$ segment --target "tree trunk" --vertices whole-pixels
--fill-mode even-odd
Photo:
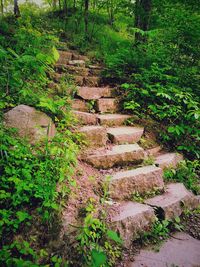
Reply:
[[[152,0],[136,0],[135,7],[135,27],[138,28],[143,31],[147,31],[149,30],[151,13],[152,5]],[[145,42],[146,40],[146,36],[142,36],[141,33],[136,33],[136,41],[140,41]]]
[[[65,15],[67,15],[67,0],[64,0],[63,5],[63,10]]]
[[[20,12],[18,4],[18,0],[14,0],[14,13],[15,17],[20,17]]]
[[[57,0],[53,0],[53,10],[56,10],[57,6]]]
[[[89,9],[89,0],[85,0],[85,9],[84,14],[85,28],[85,33],[87,37],[88,35],[88,23]]]
[[[107,7],[109,19],[109,24],[112,26],[114,22],[114,5],[113,0],[109,0],[111,1],[107,1]]]
[[[4,13],[4,9],[3,0],[0,0],[0,9],[1,15],[2,17]]]
[[[61,0],[58,0],[59,6],[59,10],[60,12],[62,8],[61,4]]]

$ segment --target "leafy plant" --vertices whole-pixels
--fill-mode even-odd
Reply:
[[[121,238],[117,234],[117,233],[113,231],[108,229],[104,221],[94,216],[96,212],[94,205],[93,199],[90,199],[88,205],[85,210],[86,211],[86,215],[84,219],[83,226],[79,228],[79,233],[77,237],[79,244],[79,250],[78,248],[80,254],[83,258],[83,262],[85,266],[91,266],[95,267],[106,266],[113,266],[117,258],[121,257],[120,248],[122,242]],[[114,250],[112,243],[116,245]]]
[[[59,214],[61,199],[69,194],[72,183],[70,179],[76,162],[76,155],[77,147],[70,136],[64,133],[58,134],[52,142],[32,148],[29,144],[17,137],[15,131],[4,128],[1,123],[0,138],[0,171],[1,175],[0,206],[0,215],[1,221],[0,225],[1,249],[1,255],[0,260],[1,264],[12,264],[28,260],[36,264],[40,257],[37,252],[32,247],[33,245],[29,237],[25,235],[25,232],[31,231],[31,226],[35,220],[41,225],[46,225],[46,228],[50,231],[53,220]],[[23,241],[15,242],[16,236],[24,236]],[[68,179],[68,187],[62,183]],[[60,191],[56,190],[59,184]]]
[[[192,158],[199,157],[200,153],[199,149],[199,110],[200,110],[198,98],[186,88],[178,88],[176,84],[176,78],[170,73],[170,69],[160,68],[157,64],[153,64],[150,70],[143,69],[140,74],[136,74],[132,77],[134,83],[121,85],[124,91],[124,108],[139,116],[149,116],[158,121],[162,124],[161,128],[160,137],[163,143],[171,145],[181,151]]]
[[[161,192],[161,190],[157,188],[155,188],[149,191],[144,192],[146,193],[140,193],[137,191],[132,194],[131,199],[134,201],[141,202],[139,203],[144,203],[145,200],[149,198],[151,198],[155,196],[160,194]]]
[[[167,181],[174,181],[183,183],[188,189],[193,191],[195,194],[199,194],[200,193],[199,176],[200,165],[198,160],[194,161],[190,161],[186,160],[181,162],[176,170],[174,169],[168,169],[164,171],[164,179]]]

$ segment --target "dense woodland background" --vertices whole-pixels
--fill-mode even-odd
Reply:
[[[47,0],[45,8],[28,1],[18,6],[18,1],[0,0],[0,118],[0,218],[0,262],[2,266],[73,266],[73,262],[67,262],[62,250],[58,252],[47,246],[53,237],[55,223],[59,217],[59,211],[62,206],[61,200],[66,199],[70,191],[70,186],[63,185],[64,179],[70,185],[75,182],[71,179],[77,159],[77,154],[81,141],[79,136],[72,134],[69,128],[73,126],[73,120],[70,114],[70,91],[74,88],[73,77],[67,76],[61,82],[56,94],[50,95],[48,84],[50,83],[53,66],[58,58],[57,49],[74,49],[105,66],[103,76],[105,81],[118,87],[120,91],[122,110],[146,120],[155,120],[159,125],[159,141],[170,149],[174,149],[184,154],[188,161],[180,179],[187,179],[188,186],[198,193],[193,181],[199,171],[200,143],[200,75],[199,71],[200,57],[200,6],[198,0],[135,0],[106,0],[80,0]],[[18,138],[14,130],[7,130],[2,123],[3,113],[19,104],[25,104],[38,108],[51,116],[59,130],[53,142],[44,144],[33,149],[26,141]],[[81,250],[81,244],[76,252],[82,261],[82,266],[88,262],[88,251]],[[57,192],[55,184],[63,184],[62,192]],[[109,266],[113,266],[114,262],[110,261]],[[47,234],[41,234],[45,228]],[[93,266],[101,266],[93,262]],[[36,221],[36,227],[31,223]]]

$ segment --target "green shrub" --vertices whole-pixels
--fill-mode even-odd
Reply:
[[[0,102],[3,109],[4,108],[21,103],[35,106],[39,101],[41,95],[44,95],[46,90],[48,81],[47,72],[51,70],[51,67],[58,58],[58,53],[55,47],[57,40],[55,37],[47,34],[43,34],[31,26],[30,22],[24,21],[22,18],[10,25],[6,22],[6,18],[2,23],[3,29],[3,35],[0,39],[0,64],[2,67],[0,70],[0,81],[1,85],[0,90],[2,97]]]
[[[59,215],[60,205],[60,200],[68,195],[70,191],[70,186],[75,183],[71,181],[71,179],[76,161],[77,145],[74,143],[72,135],[69,131],[57,135],[52,142],[44,144],[33,148],[22,140],[18,138],[14,131],[9,129],[4,128],[1,123],[0,138],[0,181],[1,185],[0,196],[0,244],[1,252],[0,263],[5,265],[12,266],[23,260],[36,263],[40,260],[39,252],[33,248],[36,245],[28,234],[36,221],[40,221],[38,227],[43,224],[46,229],[47,236],[51,230],[51,226],[55,216]],[[68,180],[68,186],[65,185]]]
[[[150,70],[144,68],[140,73],[133,75],[133,84],[123,84],[122,87],[124,91],[124,109],[128,110],[139,116],[149,116],[158,121],[162,124],[160,135],[162,141],[167,144],[183,152],[191,158],[200,157],[199,143],[200,107],[198,97],[187,88],[179,88],[176,83],[177,78],[172,75],[171,69],[165,68],[160,68],[157,64],[153,64]]]
[[[121,255],[121,249],[122,241],[116,232],[108,229],[105,222],[105,218],[97,218],[95,215],[96,211],[93,199],[89,199],[88,205],[85,209],[86,214],[85,215],[83,223],[83,226],[79,228],[79,233],[77,237],[78,243],[79,241],[78,251],[82,259],[80,266],[90,266],[94,267],[107,266],[113,266],[120,257]]]
[[[200,164],[198,160],[194,161],[183,161],[181,162],[176,170],[172,169],[165,170],[164,175],[164,179],[167,181],[174,181],[183,183],[186,187],[187,188],[197,195],[200,193],[200,186],[199,182],[200,174]]]

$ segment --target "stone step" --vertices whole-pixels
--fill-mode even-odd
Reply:
[[[105,146],[107,141],[107,136],[106,129],[104,127],[100,126],[85,126],[79,129],[80,134],[81,133],[84,134],[85,137],[87,142],[88,142],[88,146],[92,146],[96,147]]]
[[[85,112],[89,112],[89,108],[88,104],[85,100],[77,99],[73,99],[72,102],[72,109],[75,110]]]
[[[85,67],[85,65],[86,65],[84,60],[69,60],[68,63],[68,65],[80,67]]]
[[[94,114],[85,112],[77,111],[73,111],[73,113],[76,119],[78,120],[79,124],[86,125],[96,125],[97,123],[97,116]]]
[[[162,147],[158,145],[158,146],[148,149],[147,149],[146,153],[147,151],[147,156],[153,157],[158,156],[159,153],[162,149]]]
[[[109,189],[111,198],[123,200],[130,199],[134,193],[144,194],[145,192],[149,192],[156,189],[160,190],[164,190],[163,173],[162,169],[151,165],[152,166],[147,166],[131,170],[116,172],[111,178],[110,185]]]
[[[87,76],[89,77],[85,77],[84,80],[84,85],[88,87],[97,87],[101,85],[101,77],[97,76]]]
[[[153,224],[156,219],[153,208],[152,208],[147,205],[142,204],[133,202],[125,202],[120,205],[117,209],[118,210],[118,214],[114,215],[112,215],[111,219],[111,223],[113,230],[120,234],[120,238],[121,237],[123,241],[123,245],[128,248],[131,245],[132,241],[138,238],[142,232],[149,231],[150,231]]]
[[[56,63],[55,66],[55,70],[59,73],[66,73],[76,76],[88,76],[89,74],[89,70],[88,68],[75,66],[70,65],[62,63]]]
[[[73,53],[66,51],[58,51],[60,56],[58,62],[57,60],[57,64],[68,64],[68,61],[71,60],[72,60]]]
[[[77,95],[82,98],[86,100],[94,100],[98,99],[102,97],[111,97],[113,89],[112,89],[108,87],[78,87],[77,91]]]
[[[102,69],[98,67],[92,66],[90,66],[92,65],[88,66],[90,75],[96,76],[100,76],[102,71]]]
[[[94,65],[90,64],[87,66],[91,69],[95,69],[102,70],[102,66],[98,65]]]
[[[101,78],[97,76],[84,76],[86,77],[79,75],[73,75],[74,81],[77,86],[82,86],[93,87],[97,87],[101,85]],[[56,82],[59,82],[64,75],[64,73],[60,73],[56,72],[58,73],[54,73],[53,78]],[[63,66],[62,64],[61,66]]]
[[[72,60],[82,60],[86,62],[89,62],[90,60],[87,56],[83,55],[81,55],[77,53],[74,51],[72,53]]]
[[[156,157],[156,159],[155,164],[163,169],[170,168],[176,168],[179,163],[183,160],[183,156],[181,154],[175,153],[164,153],[166,154],[162,154]]]
[[[59,82],[63,76],[63,74],[57,73],[55,72],[53,75],[53,77],[54,81]]]
[[[111,126],[109,127],[114,126],[118,126],[123,125],[126,121],[126,120],[131,118],[131,116],[130,115],[118,114],[106,114],[104,115],[98,115],[98,122],[102,125]]]
[[[181,215],[184,209],[193,209],[197,207],[199,203],[198,198],[197,198],[189,191],[188,191],[182,183],[173,183],[168,185],[164,194],[157,196],[154,197],[145,201],[145,204],[147,204],[156,209],[158,216],[162,219],[172,219],[176,217]]]
[[[144,130],[144,128],[140,127],[129,127],[123,126],[125,127],[121,127],[109,128],[107,130],[108,136],[112,143],[117,144],[135,143],[137,143],[140,139],[143,134]]]
[[[83,86],[84,84],[84,77],[79,75],[73,75],[74,81],[77,86]]]
[[[118,111],[118,104],[115,98],[100,98],[102,99],[98,99],[96,103],[96,110],[101,113],[113,113]]]
[[[65,66],[61,66],[65,69],[63,70],[67,70],[69,74],[71,74],[81,76],[88,76],[89,74],[89,69],[85,67],[74,66],[66,65]]]
[[[109,149],[103,149],[95,150],[92,155],[87,155],[85,159],[86,161],[87,162],[97,168],[107,169],[112,167],[114,166],[125,165],[129,163],[139,163],[143,161],[145,154],[143,149],[137,144],[132,144],[130,145],[116,145]]]

